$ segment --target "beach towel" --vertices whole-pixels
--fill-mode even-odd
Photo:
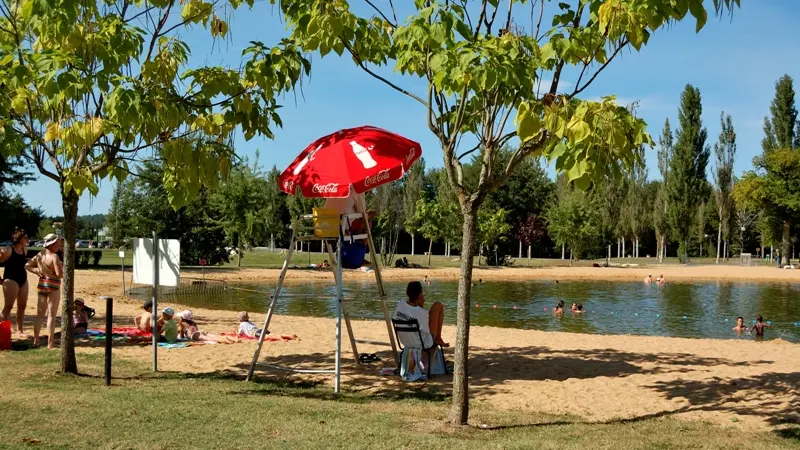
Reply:
[[[426,358],[423,351],[419,348],[405,347],[401,354],[401,362],[400,375],[404,381],[422,381],[427,380],[427,369]],[[446,372],[443,354],[438,346],[433,354],[433,364],[430,371],[431,375],[442,375]]]
[[[285,342],[294,340],[298,339],[296,335],[283,335],[277,336],[267,335],[264,340],[266,342]],[[258,340],[258,337],[253,337],[242,334],[239,334],[238,337],[245,340]],[[233,332],[224,332],[219,334],[222,336],[237,337],[237,334]]]

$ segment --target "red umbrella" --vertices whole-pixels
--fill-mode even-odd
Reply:
[[[303,196],[308,197],[343,198],[350,196],[350,187],[360,194],[384,184],[400,179],[421,155],[421,148],[420,144],[388,131],[372,126],[363,126],[358,128],[344,129],[319,139],[307,147],[288,167],[279,178],[279,186],[285,193],[294,194],[299,186]]]

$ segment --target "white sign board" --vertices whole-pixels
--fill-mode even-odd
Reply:
[[[180,283],[180,241],[172,239],[159,239],[158,244],[159,266],[159,285],[164,286],[178,287]],[[152,285],[153,281],[153,239],[133,239],[133,283],[142,284]]]

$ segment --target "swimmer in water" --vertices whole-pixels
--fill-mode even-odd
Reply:
[[[578,311],[578,306],[576,302],[573,302],[571,306],[571,311],[574,312]]]
[[[744,320],[742,316],[738,317],[737,316],[737,321],[736,326],[732,328],[735,331],[739,334],[743,333],[742,332],[747,330],[747,328],[744,324]]]
[[[578,305],[577,303],[577,309],[573,312],[578,313],[584,313],[583,305],[579,303]]]
[[[657,283],[657,284],[661,285],[665,284],[665,279],[663,275],[664,274],[660,275],[659,276],[656,281]]]
[[[427,275],[425,275],[424,279],[424,283],[427,285],[431,285],[429,284],[431,283]]]
[[[756,323],[750,330],[750,332],[756,331],[756,337],[764,337],[764,332],[765,328],[771,326],[763,322],[763,317],[759,314],[756,319]]]
[[[652,275],[648,275],[648,276],[644,278],[644,282],[645,284],[649,284],[652,283]]]
[[[563,313],[564,302],[563,301],[559,301],[559,303],[552,309],[553,314],[558,315],[562,315]]]

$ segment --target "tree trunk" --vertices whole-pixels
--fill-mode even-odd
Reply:
[[[574,266],[573,265],[573,252],[571,248],[569,250],[569,257],[570,267]]]
[[[240,268],[241,266],[241,257],[242,251],[241,246],[238,246],[237,251],[237,268]]]
[[[621,242],[619,238],[618,237],[617,244],[617,258],[620,259],[621,257]]]
[[[414,256],[415,254],[415,234],[413,233],[411,233],[411,255]]]
[[[428,260],[428,267],[431,267],[431,261],[432,251],[433,239],[430,239],[429,241]]]
[[[519,242],[519,254],[518,259],[522,259],[522,254],[523,244],[521,239]]]
[[[606,266],[609,267],[610,267],[611,253],[611,244],[608,245],[607,257],[607,261]]]
[[[722,250],[723,257],[723,261],[726,262],[728,261],[728,253],[727,240],[724,240],[723,245],[723,252]]]
[[[449,421],[453,424],[458,425],[467,424],[469,413],[469,378],[468,361],[470,318],[471,293],[474,251],[474,244],[477,216],[477,205],[468,204],[462,208],[464,219],[462,230],[461,265],[460,271],[458,293],[457,320],[453,383],[452,391],[453,403],[449,416]]]
[[[565,246],[566,245],[562,244],[562,252],[561,259],[564,260],[565,258]]]
[[[67,194],[62,194],[62,203],[64,215],[64,234],[65,242],[64,246],[63,279],[61,290],[61,312],[62,316],[61,331],[61,372],[66,373],[78,374],[73,335],[73,308],[75,277],[75,244],[77,237],[78,196],[73,190]],[[48,338],[53,339],[54,335]]]
[[[718,241],[716,259],[716,264],[719,264],[721,247],[722,243],[721,234],[722,229],[722,225],[721,222],[718,228]]]
[[[528,249],[527,253],[528,259],[528,264],[530,267],[531,257],[531,245],[528,245]]]
[[[626,242],[625,243],[625,238],[622,238],[622,254],[624,259],[626,256],[626,250],[625,246]]]
[[[783,257],[781,262],[781,266],[790,265],[791,257],[791,225],[789,221],[784,221],[782,228],[782,235],[781,256]]]

